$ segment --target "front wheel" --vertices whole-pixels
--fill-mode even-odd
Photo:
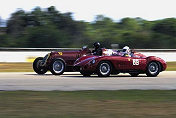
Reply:
[[[155,77],[160,73],[161,67],[159,63],[155,62],[150,62],[147,67],[146,74],[147,76],[151,77]]]
[[[107,77],[111,74],[112,70],[112,64],[110,62],[106,61],[103,61],[98,64],[97,72],[98,76],[103,77]]]
[[[60,75],[64,73],[65,67],[65,63],[60,59],[56,59],[52,61],[50,66],[50,70],[53,75]]]
[[[48,69],[46,67],[42,66],[42,63],[43,57],[39,57],[35,59],[33,63],[33,70],[38,74],[45,74],[46,73]]]

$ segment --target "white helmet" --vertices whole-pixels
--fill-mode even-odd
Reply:
[[[128,53],[130,52],[130,48],[127,46],[123,47],[123,48],[122,52],[127,53]]]

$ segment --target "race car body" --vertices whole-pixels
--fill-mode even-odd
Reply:
[[[148,75],[146,76],[157,76],[160,72],[165,70],[167,65],[166,66],[166,62],[160,58],[153,56],[146,57],[146,56],[140,53],[135,52],[130,56],[114,55],[113,54],[109,56],[94,56],[94,55],[82,57],[76,60],[75,65],[74,63],[74,68],[76,71],[80,71],[84,76],[89,76],[94,73],[97,74],[99,75],[97,76],[109,76],[110,74],[127,73],[131,74],[131,76],[138,76],[138,74],[145,73]]]
[[[82,50],[72,51],[53,51],[45,56],[46,57],[39,57],[34,60],[33,64],[33,68],[36,73],[40,74],[44,74],[49,70],[50,70],[52,74],[56,75],[60,75],[64,73],[65,71],[70,72],[68,71],[73,71],[73,65],[76,60],[77,59],[84,55],[84,56],[91,53],[91,52],[87,47],[83,47]]]

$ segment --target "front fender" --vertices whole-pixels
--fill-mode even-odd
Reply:
[[[74,69],[75,67],[77,71],[78,70],[91,71],[95,71],[96,69],[97,64],[99,63],[99,58],[101,57],[97,56],[84,56],[86,57],[82,57],[77,60],[74,65]]]
[[[162,70],[160,71],[162,71],[166,70],[167,66],[166,62],[162,59],[158,57],[153,56],[149,56],[148,58],[147,56],[147,64],[148,64],[153,61],[159,62],[161,64],[162,68]]]

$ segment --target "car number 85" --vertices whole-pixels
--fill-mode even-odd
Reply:
[[[139,65],[139,59],[133,59],[133,65]]]

